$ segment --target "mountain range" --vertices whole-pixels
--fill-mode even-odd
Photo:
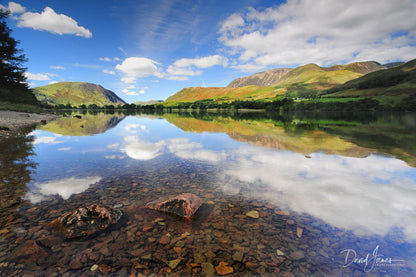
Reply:
[[[193,102],[203,100],[208,100],[218,102],[228,102],[236,100],[271,100],[281,96],[296,98],[308,98],[316,96],[332,97],[382,96],[387,89],[394,90],[394,95],[406,96],[416,91],[416,81],[414,65],[416,60],[405,63],[394,63],[382,65],[376,62],[358,62],[345,65],[336,65],[329,67],[321,67],[315,64],[308,64],[292,69],[286,68],[274,69],[235,79],[226,87],[195,87],[185,88],[165,100],[164,104],[168,106],[174,106],[182,102]]]
[[[270,101],[279,97],[308,98],[316,96],[325,97],[371,97],[382,96],[395,97],[396,104],[406,96],[413,95],[416,90],[416,60],[405,63],[398,63],[382,64],[372,61],[351,63],[346,65],[336,65],[329,67],[321,67],[315,64],[309,64],[293,68],[278,68],[235,79],[225,87],[191,87],[185,88],[162,101],[135,102],[136,105],[147,105],[160,103],[165,106],[174,106],[180,103],[190,103],[202,100],[208,100],[220,103],[241,100],[245,101],[258,100]],[[41,102],[53,105],[68,104],[75,106],[95,104],[99,106],[112,105],[122,105],[126,103],[112,91],[106,89],[99,85],[82,82],[62,82],[40,87],[33,88],[34,95]]]
[[[127,103],[119,97],[113,92],[99,85],[83,82],[60,82],[54,84],[38,87],[32,89],[34,94],[39,101],[50,105],[69,104],[72,106],[86,105],[95,104],[99,106],[110,105],[122,105]]]

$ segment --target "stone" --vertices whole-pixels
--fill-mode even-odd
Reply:
[[[243,259],[243,255],[245,254],[241,251],[236,251],[233,255],[232,257],[234,261],[241,262]]]
[[[187,219],[191,219],[196,212],[202,204],[202,200],[194,194],[190,193],[183,193],[183,194],[172,196],[163,197],[149,203],[144,207],[176,215],[182,218]]]
[[[290,212],[288,211],[275,211],[275,214],[278,215],[282,215],[286,216],[290,215]]]
[[[167,264],[171,269],[175,269],[179,264],[181,261],[180,259],[173,259],[175,260],[171,260],[167,262]]]
[[[220,276],[227,275],[233,273],[233,267],[228,266],[228,263],[224,262],[220,262],[219,264],[215,269],[218,275],[222,275]]]
[[[169,244],[170,240],[170,237],[167,235],[163,235],[159,241],[160,244],[165,244],[163,245]]]
[[[304,252],[300,250],[296,250],[298,251],[295,251],[290,254],[290,258],[294,260],[299,260],[304,258],[305,256],[304,257]]]
[[[122,215],[122,212],[116,209],[110,207],[94,204],[86,207],[81,207],[74,211],[66,213],[57,219],[51,222],[49,226],[54,228],[60,232],[65,238],[70,239],[89,236],[97,232],[102,231],[108,228],[112,225],[118,222]]]
[[[214,266],[210,263],[205,262],[201,264],[202,272],[205,276],[214,276],[215,272]]]
[[[259,212],[255,210],[253,210],[248,212],[247,211],[246,216],[256,219],[259,218]]]
[[[284,256],[285,255],[284,252],[280,251],[282,250],[277,249],[276,252],[277,255],[280,256]]]
[[[95,265],[91,266],[90,271],[94,271],[98,270],[99,266],[97,264],[93,264]]]
[[[303,232],[303,228],[297,227],[297,235],[300,239],[302,236]]]
[[[99,268],[98,268],[101,273],[103,274],[107,274],[111,272],[112,271],[111,267],[105,264],[103,264],[99,265]]]

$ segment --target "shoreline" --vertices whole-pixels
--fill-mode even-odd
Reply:
[[[41,114],[24,112],[20,112],[5,110],[0,110],[0,139],[9,137],[18,130],[25,127],[37,124],[44,124],[48,122],[52,121],[59,117],[59,115],[44,113]],[[4,131],[3,127],[7,127],[9,129]]]

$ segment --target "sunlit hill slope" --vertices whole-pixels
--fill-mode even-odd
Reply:
[[[80,82],[59,82],[61,83],[52,84],[40,87],[33,88],[33,91],[36,97],[39,101],[53,105],[64,104],[69,104],[73,106],[96,104],[100,106],[109,105],[122,105],[126,103],[113,92],[102,87],[102,86],[90,83]]]
[[[363,76],[368,73],[385,69],[386,67],[376,62],[358,62],[346,65],[337,65],[327,68],[319,66],[315,64],[309,64],[293,69],[275,69],[251,75],[251,76],[239,78],[233,81],[226,87],[195,87],[185,88],[168,98],[164,103],[168,105],[183,102],[194,102],[199,100],[210,99],[218,102],[240,100],[250,100],[269,99],[281,95],[285,95],[297,97],[301,97],[322,91],[355,79]]]

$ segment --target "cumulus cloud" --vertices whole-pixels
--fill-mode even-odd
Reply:
[[[36,29],[34,30],[47,31],[58,35],[69,34],[79,36],[87,38],[91,38],[92,34],[89,30],[83,27],[78,25],[77,21],[70,17],[66,15],[62,14],[57,14],[53,9],[49,7],[45,7],[44,11],[41,13],[25,12],[16,19],[18,20],[17,27],[26,27]]]
[[[337,63],[367,60],[375,60],[382,62],[401,60],[407,61],[413,58],[416,50],[416,18],[413,14],[416,7],[416,2],[409,0],[397,2],[386,0],[372,0],[334,1],[318,0],[314,1],[300,0],[288,0],[285,4],[275,7],[262,10],[250,9],[245,14],[235,13],[222,22],[219,32],[221,42],[231,50],[233,54],[237,53],[240,67],[247,70],[251,67],[256,70],[260,67],[264,68],[270,65],[295,65],[315,62],[323,66]]]
[[[227,66],[228,59],[222,56],[218,55],[212,55],[204,57],[192,59],[186,58],[175,61],[172,65],[170,65],[166,71],[168,75],[166,78],[170,80],[188,80],[188,76],[198,76],[202,74],[202,70],[198,70],[195,68],[200,68],[204,69],[218,65]]]
[[[124,60],[121,64],[116,65],[116,69],[120,71],[124,74],[122,81],[126,83],[135,83],[137,78],[151,76],[163,77],[158,67],[159,63],[150,59],[142,57],[129,57]]]
[[[0,4],[0,8],[4,10],[8,10],[12,15],[15,14],[23,13],[27,10],[23,6],[17,3],[13,2],[9,2],[8,5],[8,7],[1,5]]]
[[[25,72],[24,74],[27,79],[32,80],[41,81],[45,81],[50,80],[50,76],[54,74],[44,73],[40,73],[34,74],[29,72]]]
[[[109,69],[104,69],[103,72],[104,73],[112,75],[115,75],[115,71],[107,70]]]

